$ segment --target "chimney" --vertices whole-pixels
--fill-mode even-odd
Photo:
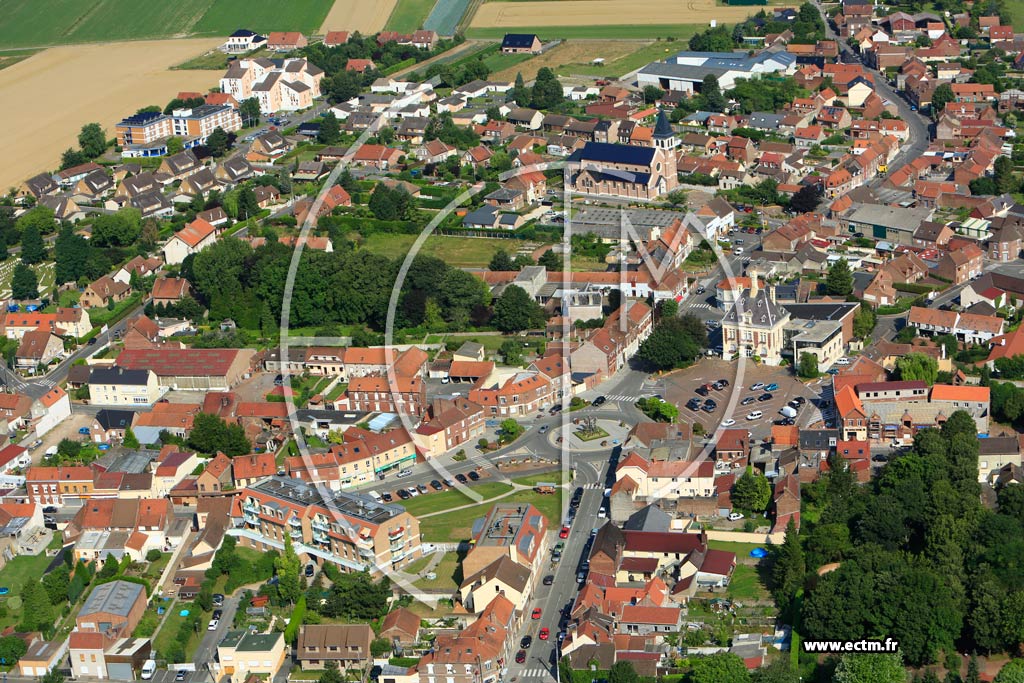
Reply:
[[[750,295],[752,299],[757,296],[759,290],[758,273],[756,268],[749,270],[750,279],[751,279]]]

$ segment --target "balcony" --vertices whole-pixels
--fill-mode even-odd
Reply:
[[[357,536],[356,543],[357,547],[362,548],[368,548],[372,550],[374,547],[374,538],[367,536]]]
[[[368,548],[360,546],[358,550],[360,556],[366,558],[375,558],[375,553],[372,547]]]
[[[400,538],[398,539],[392,539],[389,547],[393,552],[405,546],[408,539]]]
[[[321,544],[329,545],[330,541],[329,537],[325,533],[314,530],[312,536],[313,542]]]
[[[330,529],[330,524],[326,521],[319,518],[312,518],[311,525],[313,529],[317,529],[321,530],[325,532]]]
[[[289,534],[292,539],[302,539],[302,532],[301,527],[297,529],[293,529],[289,531]]]
[[[258,513],[247,510],[244,510],[243,513],[244,521],[249,524],[253,524],[254,525],[259,524],[259,517]]]
[[[260,513],[260,506],[256,503],[248,500],[243,503],[242,508],[244,512]]]
[[[294,516],[289,519],[289,524],[293,527],[301,527],[301,521],[298,517]]]

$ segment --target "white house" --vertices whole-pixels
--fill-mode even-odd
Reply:
[[[163,248],[165,262],[172,265],[182,263],[187,256],[199,252],[212,245],[216,242],[216,230],[214,226],[205,220],[197,218],[180,231],[173,235]]]

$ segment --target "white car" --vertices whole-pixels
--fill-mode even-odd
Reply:
[[[743,255],[744,251],[742,247],[738,247],[733,250],[733,254],[737,256]]]
[[[219,620],[217,619],[212,619],[209,623],[207,629],[209,631],[214,631],[218,628],[219,624]]]
[[[419,491],[416,487],[410,487],[406,489],[408,493],[412,496],[418,496],[420,492]]]
[[[753,411],[747,415],[746,418],[749,421],[757,420],[763,417],[763,411]]]
[[[728,515],[729,521],[736,521],[740,520],[744,518],[744,513],[733,512]]]
[[[734,419],[727,419],[723,421],[722,420],[721,425],[725,427],[729,427],[737,423]]]
[[[763,389],[764,385],[764,384],[759,382],[750,386],[749,389],[751,391],[757,391]]]
[[[397,476],[399,478],[403,478],[409,476],[413,474],[413,471],[410,469],[405,469],[401,471],[400,471]]]
[[[850,365],[851,361],[848,357],[843,357],[839,359],[834,363],[837,365],[845,366]]]

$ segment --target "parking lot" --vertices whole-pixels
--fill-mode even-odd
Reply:
[[[725,421],[734,419],[736,428],[746,427],[757,441],[768,438],[774,421],[783,419],[780,410],[796,397],[804,397],[805,403],[798,410],[795,420],[797,425],[806,426],[822,421],[819,405],[821,391],[829,382],[804,384],[796,379],[788,368],[758,365],[750,361],[743,364],[743,374],[737,382],[737,374],[740,364],[736,361],[726,361],[716,358],[705,358],[693,366],[664,378],[665,399],[679,407],[681,421],[701,424],[707,433],[712,431]],[[717,404],[712,412],[687,408],[686,403],[695,397],[703,404],[709,398]],[[722,379],[728,380],[729,386],[722,389],[709,389],[707,397],[701,396],[695,391],[702,386]],[[737,401],[731,413],[727,414],[728,405],[735,392]],[[748,420],[747,416],[756,411],[762,412],[760,417]],[[767,393],[772,395],[771,400],[756,400]],[[767,391],[766,387],[776,384],[778,389]]]

